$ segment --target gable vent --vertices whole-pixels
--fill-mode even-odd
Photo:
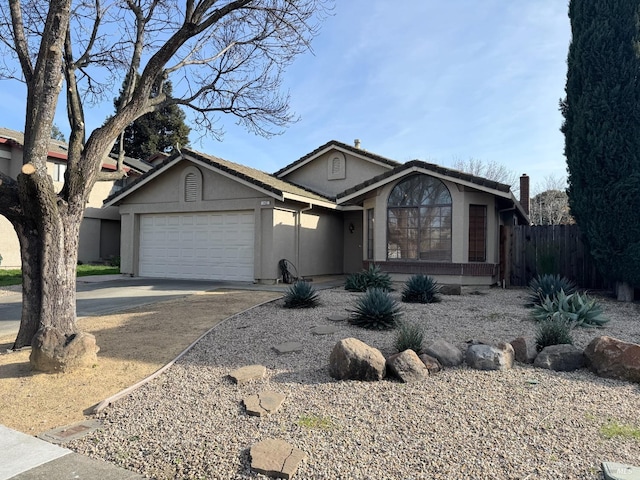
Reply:
[[[195,173],[188,173],[185,178],[185,202],[195,202],[197,199],[198,186],[197,185],[197,179]]]

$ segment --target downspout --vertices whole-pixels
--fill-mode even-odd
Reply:
[[[295,254],[296,261],[295,265],[300,269],[299,272],[300,277],[304,277],[301,272],[302,270],[300,260],[300,248],[301,226],[301,218],[303,213],[312,209],[313,205],[309,203],[309,206],[301,209],[297,210],[296,221],[296,256]]]

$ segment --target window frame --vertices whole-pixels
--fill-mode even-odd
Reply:
[[[398,182],[390,192],[387,202],[387,227],[386,257],[388,261],[452,262],[453,252],[453,202],[451,192],[442,180],[426,174],[419,174],[410,176]],[[394,242],[395,249],[391,249],[391,239],[401,239],[402,243]]]

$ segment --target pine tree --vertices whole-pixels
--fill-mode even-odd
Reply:
[[[124,132],[124,147],[125,155],[133,158],[146,159],[152,155],[159,152],[169,153],[177,145],[186,147],[189,143],[188,137],[191,129],[186,125],[184,112],[176,104],[170,104],[151,113],[144,115],[127,127]],[[163,93],[171,98],[172,92],[172,83],[168,81],[163,84]],[[121,100],[123,91],[121,90],[119,97],[113,101],[117,112]],[[119,142],[115,143],[113,152],[117,153],[119,149]],[[155,88],[152,92],[152,97],[156,97],[158,92]]]
[[[572,39],[569,49],[566,97],[561,103],[561,110],[565,119],[562,130],[565,135],[565,152],[568,168],[568,191],[571,213],[585,235],[588,246],[600,269],[610,280],[625,284],[626,299],[633,298],[632,286],[640,286],[640,63],[638,56],[640,51],[638,23],[640,18],[640,0],[570,0],[569,13],[572,30]]]

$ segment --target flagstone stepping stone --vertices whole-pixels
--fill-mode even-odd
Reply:
[[[349,316],[342,314],[334,314],[336,315],[331,315],[327,316],[327,320],[334,322],[344,322],[348,321],[349,317]]]
[[[272,439],[266,439],[252,446],[250,450],[251,466],[252,470],[270,477],[288,479],[292,478],[302,460],[306,459],[307,455],[304,451],[294,447],[282,440]]]
[[[279,354],[283,354],[297,352],[302,350],[303,346],[300,342],[289,341],[291,342],[285,342],[272,348]]]
[[[317,326],[311,328],[311,332],[315,335],[327,335],[332,334],[337,332],[336,328],[332,326]]]
[[[602,462],[603,475],[606,480],[636,480],[640,479],[640,467],[629,465],[612,462]]]
[[[261,417],[275,412],[279,409],[286,397],[282,394],[272,391],[264,391],[254,395],[248,396],[243,399],[244,404],[248,415]]]
[[[238,384],[242,384],[250,381],[264,378],[266,371],[266,367],[259,365],[251,365],[243,367],[230,372],[229,376]]]

